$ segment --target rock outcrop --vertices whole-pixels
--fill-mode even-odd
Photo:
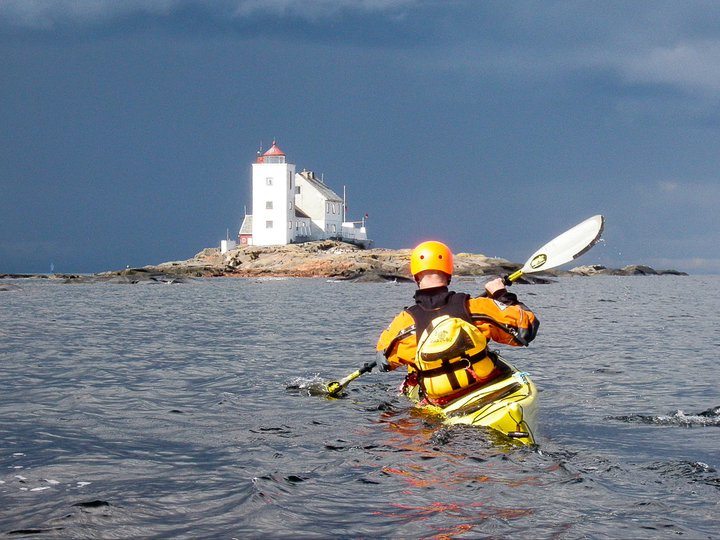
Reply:
[[[218,248],[206,248],[189,260],[165,262],[158,265],[107,272],[91,275],[0,275],[0,279],[18,277],[35,277],[59,279],[67,283],[102,281],[123,284],[181,283],[193,277],[320,277],[343,280],[366,281],[411,281],[409,269],[410,249],[363,249],[351,244],[332,240],[327,240],[298,244],[262,247],[254,246],[242,246],[222,254]],[[659,275],[664,274],[687,275],[681,272],[669,270],[657,271],[645,265],[627,266],[621,269],[611,269],[598,265],[578,266],[568,271],[551,271],[523,276],[520,283],[539,283],[548,282],[549,278],[560,276],[623,275]],[[510,274],[522,266],[501,258],[493,258],[478,254],[458,253],[455,257],[455,276],[496,276]]]
[[[386,249],[362,249],[354,245],[336,241],[327,240],[307,243],[265,247],[249,246],[239,247],[222,255],[218,249],[205,249],[189,260],[165,263],[148,269],[179,275],[255,277],[270,276],[301,277],[322,277],[338,279],[369,281],[394,280],[410,280],[409,265],[409,249],[394,250]],[[459,252],[454,258],[458,275],[482,275],[503,274],[516,270],[520,266],[506,260]]]
[[[657,270],[645,265],[629,265],[619,269],[611,269],[601,265],[587,265],[578,267],[568,270],[570,274],[586,276],[601,275],[624,276],[635,276],[639,275],[643,276],[656,275],[688,275],[687,273],[674,270]]]

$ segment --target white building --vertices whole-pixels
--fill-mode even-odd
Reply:
[[[344,202],[337,194],[324,184],[322,180],[317,178],[313,171],[303,171],[295,175],[296,184],[295,199],[296,208],[301,209],[310,219],[310,236],[315,238],[341,237],[343,217]]]
[[[358,244],[367,247],[372,243],[367,237],[364,219],[358,222],[345,222],[345,201],[311,171],[295,172],[295,165],[287,161],[287,157],[273,140],[271,148],[262,154],[258,152],[257,160],[252,166],[252,214],[245,216],[238,235],[238,244],[260,246],[279,245],[332,238]]]

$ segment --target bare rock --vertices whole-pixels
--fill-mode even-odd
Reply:
[[[585,276],[600,275],[606,275],[610,273],[610,272],[605,266],[601,265],[583,265],[585,266],[580,266],[570,269],[569,272],[573,274]]]

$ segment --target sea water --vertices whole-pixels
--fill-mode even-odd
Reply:
[[[403,374],[372,372],[353,382],[340,400],[304,392],[302,382],[336,380],[375,358],[374,343],[394,314],[412,301],[413,284],[332,282],[320,279],[212,279],[172,285],[65,284],[57,280],[10,280],[0,286],[0,535],[58,538],[324,538],[328,537],[441,538],[678,538],[720,538],[720,396],[719,277],[568,277],[551,284],[512,287],[541,320],[540,334],[530,348],[497,347],[509,361],[531,374],[540,392],[538,447],[520,447],[491,432],[465,426],[449,428],[418,412],[396,391]],[[454,289],[477,294],[483,288],[480,279],[456,279]]]

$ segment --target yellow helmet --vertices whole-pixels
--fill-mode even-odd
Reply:
[[[449,276],[453,275],[453,255],[450,249],[443,243],[436,241],[427,241],[420,244],[412,251],[410,261],[410,270],[413,277],[424,270],[434,270],[443,272]]]

